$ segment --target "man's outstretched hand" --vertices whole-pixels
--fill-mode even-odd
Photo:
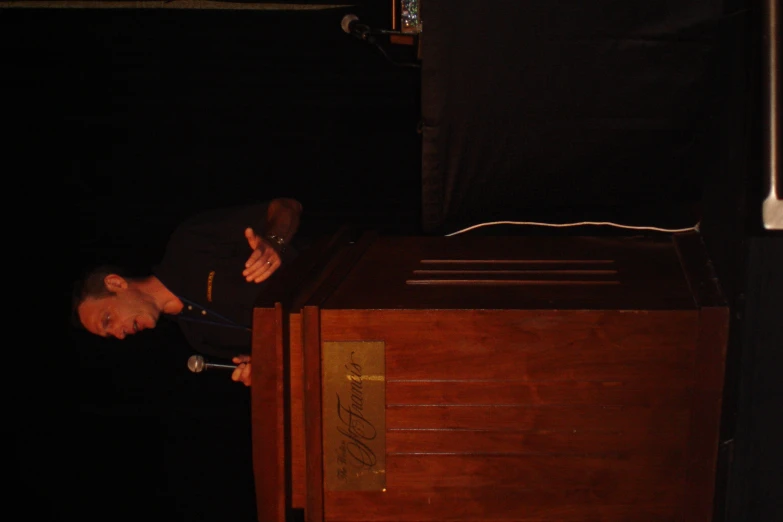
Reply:
[[[269,242],[255,233],[252,228],[245,229],[245,236],[252,251],[245,265],[243,275],[248,282],[260,283],[269,278],[281,264],[281,259],[279,253],[273,248]]]
[[[241,355],[233,358],[232,360],[237,366],[233,372],[231,377],[233,381],[240,382],[247,386],[251,386],[251,358],[246,355]]]

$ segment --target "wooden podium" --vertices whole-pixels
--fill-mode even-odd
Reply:
[[[284,522],[299,508],[308,522],[423,521],[711,521],[729,312],[698,234],[690,233],[657,240],[626,237],[389,237],[343,229],[321,239],[276,277],[254,312],[252,401],[254,460],[259,522]]]

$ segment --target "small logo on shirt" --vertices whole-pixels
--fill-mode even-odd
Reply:
[[[212,296],[213,282],[215,274],[215,271],[210,271],[208,276],[207,287],[207,300],[208,302],[212,302]]]

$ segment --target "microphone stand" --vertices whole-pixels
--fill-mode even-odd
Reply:
[[[357,23],[354,27],[356,28],[356,32],[351,32],[356,38],[374,45],[389,62],[397,66],[416,68],[420,68],[420,65],[415,63],[405,63],[397,62],[391,58],[383,47],[377,42],[376,35],[397,35],[408,36],[408,33],[403,33],[402,31],[379,29],[372,29],[366,25]]]

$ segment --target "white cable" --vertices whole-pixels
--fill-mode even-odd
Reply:
[[[610,222],[594,222],[588,221],[572,223],[557,224],[537,222],[501,221],[496,221],[477,224],[445,235],[445,237],[449,237],[473,230],[481,227],[497,225],[524,225],[553,227],[558,228],[580,226],[612,226],[620,228],[636,230],[650,230],[662,232],[676,233],[699,230],[699,223],[692,227],[676,229],[668,229],[650,226],[633,226],[618,224]]]

